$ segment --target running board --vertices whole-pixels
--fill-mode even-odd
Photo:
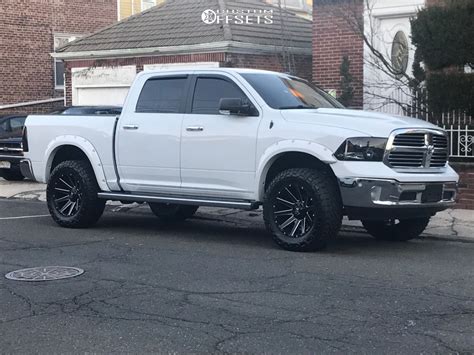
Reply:
[[[207,206],[240,209],[251,210],[259,208],[259,203],[254,201],[238,200],[227,200],[207,198],[202,199],[193,197],[164,196],[154,195],[117,193],[101,192],[97,194],[99,199],[122,201],[140,202],[163,203],[182,204],[186,205]]]

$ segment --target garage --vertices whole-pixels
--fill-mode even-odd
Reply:
[[[124,102],[130,87],[137,73],[137,66],[133,65],[128,66],[106,67],[81,67],[72,69],[72,104],[76,106],[99,105],[107,105],[122,106]],[[199,63],[179,63],[157,64],[150,64],[142,66],[144,70],[164,70],[179,67],[193,66],[193,68],[210,68],[219,66],[219,62],[201,62]]]

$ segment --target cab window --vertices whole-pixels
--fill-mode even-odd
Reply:
[[[243,100],[248,100],[246,96],[236,84],[222,78],[206,77],[198,77],[196,81],[192,105],[191,113],[196,114],[206,114],[219,115],[219,104],[221,98],[240,98]]]
[[[141,113],[184,113],[183,101],[185,96],[185,92],[187,77],[174,77],[172,78],[153,78],[148,80],[145,84],[142,90],[136,106],[136,112]]]

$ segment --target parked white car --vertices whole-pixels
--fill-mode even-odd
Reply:
[[[304,80],[289,75],[259,70],[219,68],[211,69],[181,69],[177,70],[142,72],[136,77],[120,116],[70,116],[52,115],[28,117],[24,138],[26,159],[22,161],[22,171],[32,178],[48,184],[47,201],[53,219],[61,226],[75,228],[92,226],[103,213],[106,200],[147,202],[158,217],[167,221],[180,221],[192,216],[199,206],[215,206],[255,210],[263,205],[265,223],[277,244],[286,249],[301,251],[320,249],[337,236],[343,215],[361,220],[369,233],[378,239],[407,240],[418,237],[426,227],[432,215],[455,204],[458,176],[448,164],[448,139],[444,131],[429,123],[416,119],[345,109],[333,98]]]

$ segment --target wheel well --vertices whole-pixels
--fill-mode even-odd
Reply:
[[[264,188],[266,192],[266,190],[271,181],[281,172],[288,169],[293,168],[309,168],[316,169],[320,171],[323,171],[332,177],[333,181],[336,182],[337,180],[332,170],[328,165],[312,155],[306,153],[296,152],[289,152],[287,153],[283,153],[276,157],[276,158],[271,165],[266,175]]]
[[[86,154],[79,148],[75,146],[71,145],[64,145],[57,150],[55,154],[51,165],[50,172],[52,172],[56,166],[65,161],[72,160],[86,161],[90,164],[89,160]]]

